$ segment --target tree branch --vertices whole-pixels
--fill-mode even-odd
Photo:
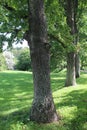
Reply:
[[[11,11],[15,11],[15,9],[7,4],[7,1],[4,5],[3,3],[3,7],[8,10]]]
[[[57,41],[61,44],[63,48],[64,48],[68,47],[61,41],[59,37],[52,34],[48,34],[48,36],[52,39],[56,40]]]
[[[6,3],[2,5],[4,8],[11,12],[14,11],[16,11],[15,8],[12,7],[7,4],[9,3]],[[20,15],[21,18],[25,19],[29,18],[28,17],[27,13],[26,15]]]

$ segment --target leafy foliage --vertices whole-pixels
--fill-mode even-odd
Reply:
[[[51,71],[56,71],[57,72],[65,68],[66,66],[66,54],[65,50],[61,45],[61,44],[54,40],[54,42],[52,39],[51,44],[52,46],[50,50],[51,58],[51,65],[50,63],[51,67]]]
[[[26,71],[31,70],[31,61],[29,53],[29,49],[25,48],[26,49],[22,49],[22,50],[17,60],[18,60],[18,61],[15,67],[16,69]]]
[[[5,58],[1,52],[0,55],[0,71],[8,69],[7,68],[6,62]]]
[[[27,0],[21,0],[21,2],[19,1],[16,2],[15,0],[1,0],[0,9],[0,47],[0,51],[2,51],[2,47],[6,41],[8,42],[9,46],[12,46],[12,43],[15,42],[21,42],[23,41],[25,32],[28,30],[28,7]],[[66,1],[62,0],[45,0],[45,6],[47,19],[48,29],[49,41],[51,44],[53,48],[52,50],[51,48],[51,56],[55,54],[54,53],[57,55],[58,54],[57,59],[61,59],[61,54],[60,57],[59,56],[60,50],[60,46],[64,47],[66,52],[68,52],[78,49],[73,45],[72,44],[72,37],[70,34],[70,29],[66,22],[66,17],[64,8],[66,3]],[[80,43],[82,48],[82,44],[86,44],[87,36],[87,16],[86,18],[87,10],[87,2],[82,0],[78,0],[78,4],[79,4],[77,12],[77,16],[76,21],[77,19],[77,24],[79,32],[79,44],[80,46]],[[56,50],[54,49],[57,44],[58,44],[58,46]],[[54,58],[55,63],[58,63],[56,59],[55,60]],[[56,37],[58,37],[53,39],[52,36]],[[59,53],[56,54],[57,51],[59,51]],[[64,55],[63,57],[65,57],[65,52],[63,55]],[[84,47],[83,50],[84,52]],[[54,41],[54,45],[53,43]],[[53,52],[54,50],[55,52]],[[53,56],[52,59],[53,60]],[[21,6],[22,5],[24,6]],[[62,45],[59,45],[60,44]],[[55,55],[54,57],[55,58]],[[57,64],[56,65],[57,67]]]
[[[1,7],[0,13],[1,12],[0,18],[1,22],[0,20],[1,24],[0,25],[1,32],[1,36],[5,35],[3,34],[6,33],[6,35],[10,34],[10,35],[9,39],[8,36],[4,36],[7,38],[5,39],[4,40],[8,41],[9,45],[10,46],[11,46],[13,42],[19,42],[20,40],[20,43],[23,39],[23,36],[27,27],[28,27],[28,19],[26,15],[27,13],[28,15],[28,8],[26,0],[23,1],[23,0],[20,2],[21,1],[15,2],[15,0],[9,0],[1,2],[0,8]],[[23,6],[20,5],[23,4]],[[2,42],[3,44],[3,39]],[[22,8],[19,8],[20,7]]]
[[[81,58],[81,69],[87,70],[87,42],[83,42],[81,46],[80,56]]]

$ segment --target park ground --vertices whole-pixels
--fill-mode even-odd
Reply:
[[[81,76],[78,80],[77,78],[77,85],[74,87],[64,87],[65,75],[65,71],[62,71],[58,73],[51,73],[51,83],[54,100],[57,111],[61,118],[61,120],[59,120],[59,122],[48,124],[38,124],[29,120],[29,110],[31,106],[33,98],[33,87],[32,74],[31,72],[13,71],[2,71],[4,72],[0,72],[0,130],[87,130],[87,72],[81,72]]]

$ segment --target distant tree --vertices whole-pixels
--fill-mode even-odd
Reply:
[[[78,2],[78,0],[77,1],[73,0],[66,0],[65,6],[65,10],[67,25],[68,25],[70,29],[70,33],[72,37],[71,44],[74,46],[72,47],[76,46],[78,41],[77,42],[78,38],[78,32],[76,19],[77,17]],[[76,53],[74,48],[72,48],[67,54],[67,73],[65,86],[75,86],[76,84],[76,77],[75,73],[76,75],[75,68],[75,59]]]
[[[5,50],[4,55],[6,62],[8,71],[9,70],[13,70],[14,68],[14,57],[12,52],[10,51],[6,51]]]
[[[3,53],[0,53],[0,71],[8,69],[7,68],[6,61],[4,56]]]
[[[80,33],[79,33],[80,47],[79,45],[80,49],[80,53],[79,51],[80,57],[80,63],[81,69],[86,69],[87,71],[87,3],[85,3],[83,4],[84,10],[82,11],[81,9],[81,13],[82,12],[80,17],[81,17],[79,21],[80,26],[79,27]],[[86,2],[85,0],[84,2]]]
[[[29,53],[29,49],[28,48],[25,48],[20,50],[21,51],[17,59],[17,62],[15,66],[15,69],[26,71],[31,70],[31,61]],[[17,53],[16,54],[17,56]]]
[[[68,32],[69,32],[68,36],[66,31],[66,37],[71,40],[68,42],[67,43],[67,40],[65,40],[65,46],[68,43],[70,43],[66,47],[67,51],[66,50],[67,54],[67,74],[66,79],[65,86],[74,86],[76,83],[76,77],[77,79],[80,75],[80,58],[79,53],[80,55],[80,50],[79,43],[83,44],[82,43],[81,41],[83,38],[85,42],[86,38],[84,39],[85,34],[87,38],[86,32],[87,28],[86,30],[84,30],[84,25],[86,29],[86,22],[87,20],[85,20],[87,17],[86,18],[87,11],[86,13],[87,5],[87,1],[71,0],[61,0],[61,1],[59,0],[59,1],[63,7],[65,11],[64,12],[66,13],[64,13],[66,17],[66,22],[68,26]],[[84,17],[81,16],[83,15]],[[84,31],[82,31],[83,29]]]
[[[87,44],[84,43],[86,42],[82,43],[81,47],[82,45],[80,53],[81,61],[80,59],[81,65],[81,69],[83,70],[87,70]]]

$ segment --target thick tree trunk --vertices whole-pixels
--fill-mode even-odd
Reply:
[[[67,54],[67,74],[66,79],[65,86],[75,86],[76,84],[75,71],[75,53],[71,52]]]
[[[31,54],[32,64],[33,70],[34,86],[34,99],[33,104],[31,109],[30,118],[32,120],[37,122],[41,122],[45,123],[50,122],[57,121],[57,116],[53,101],[51,92],[50,83],[50,77],[49,72],[50,74],[49,67],[49,55],[43,47],[41,48],[37,48],[35,49],[35,53]]]
[[[50,79],[49,54],[49,44],[47,38],[47,32],[46,21],[44,11],[44,0],[29,0],[29,14],[30,12],[29,21],[30,25],[29,23],[30,36],[29,43],[30,47],[31,59],[33,72],[34,90],[34,98],[30,113],[30,119],[31,121],[35,121],[39,123],[46,123],[53,122],[58,120],[58,118],[54,104],[51,90],[50,83]]]
[[[79,54],[76,54],[75,59],[75,66],[76,78],[79,78],[80,76],[80,61]]]

